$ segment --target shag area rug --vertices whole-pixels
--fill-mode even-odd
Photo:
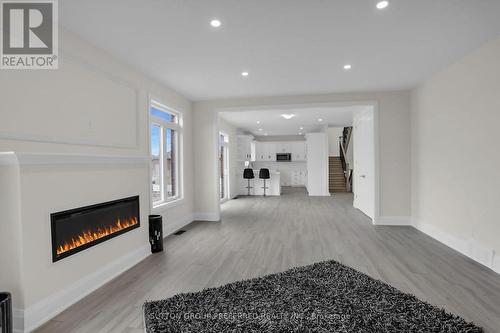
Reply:
[[[144,315],[145,325],[147,333],[160,332],[365,332],[369,333],[382,332],[484,332],[481,328],[443,310],[421,301],[412,295],[403,293],[392,287],[335,261],[329,261],[292,269],[285,272],[230,284],[193,293],[180,294],[165,300],[147,302],[144,306]]]

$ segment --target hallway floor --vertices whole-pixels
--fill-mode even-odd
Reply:
[[[352,207],[352,193],[341,193],[328,197],[308,197],[302,188],[284,188],[282,197],[240,197],[222,205],[222,222],[195,222],[185,228],[186,232],[178,236],[169,236],[165,241],[165,252],[150,256],[142,262],[60,314],[36,332],[143,332],[141,307],[144,301],[166,298],[182,292],[195,291],[235,281],[283,271],[289,268],[331,259],[339,261],[373,277],[458,315],[485,328],[486,332],[500,332],[500,276],[436,241],[411,227],[393,227],[373,226],[367,217]]]

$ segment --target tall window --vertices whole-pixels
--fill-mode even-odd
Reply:
[[[179,158],[180,154],[180,139],[182,131],[179,113],[175,112],[156,102],[152,102],[150,110],[151,128],[150,132],[151,136],[150,140],[151,144],[151,166],[152,196],[153,206],[157,206],[180,198],[179,168],[180,164]]]

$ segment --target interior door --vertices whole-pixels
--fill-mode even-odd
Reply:
[[[374,117],[373,110],[367,110],[354,115],[353,143],[354,173],[354,180],[353,184],[354,200],[353,205],[367,215],[373,220],[375,208],[375,195],[374,191],[375,187],[375,172],[374,168],[375,164],[374,143]]]

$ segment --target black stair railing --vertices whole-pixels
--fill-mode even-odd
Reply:
[[[350,168],[346,160],[346,154],[351,137],[352,127],[344,127],[342,135],[339,139],[339,147],[340,157],[346,183],[347,190],[351,192],[352,184],[352,173]]]

